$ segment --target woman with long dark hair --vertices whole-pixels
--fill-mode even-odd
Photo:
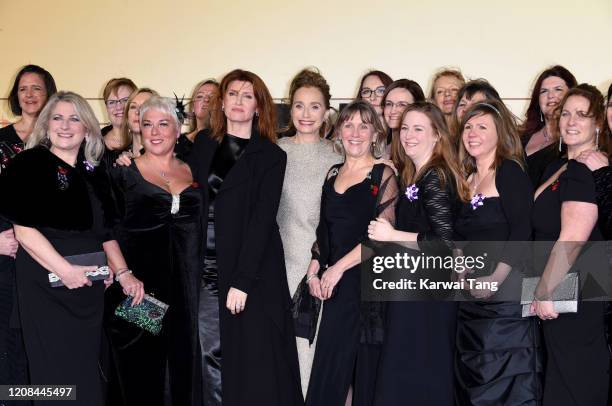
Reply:
[[[556,65],[545,70],[538,76],[532,92],[524,123],[520,129],[522,141],[526,156],[527,171],[534,187],[537,188],[540,184],[542,175],[548,164],[557,159],[559,155],[558,144],[558,132],[556,128],[556,122],[555,111],[566,92],[577,84],[576,80],[573,74],[562,66]]]

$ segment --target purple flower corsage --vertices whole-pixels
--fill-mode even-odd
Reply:
[[[413,201],[418,199],[418,194],[419,188],[415,185],[417,184],[410,184],[406,189],[406,190],[405,194],[409,201]]]
[[[481,193],[477,193],[479,194],[474,195],[472,199],[471,200],[471,205],[473,210],[476,210],[478,207],[483,206],[483,203],[485,199],[485,196]]]
[[[95,168],[93,164],[87,160],[83,161],[84,166],[87,172],[93,172]]]

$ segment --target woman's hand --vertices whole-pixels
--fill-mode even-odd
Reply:
[[[17,250],[19,245],[15,238],[14,231],[11,227],[10,229],[0,232],[0,255],[4,255],[9,256],[15,258]]]
[[[85,274],[88,272],[93,272],[97,271],[98,266],[86,266],[74,265],[70,264],[68,268],[60,273],[57,274],[65,286],[70,289],[74,289],[79,288],[85,286],[91,286],[92,283]]]
[[[119,166],[130,166],[134,155],[131,151],[125,151],[120,154],[118,158],[116,159],[115,164]]]
[[[236,288],[230,287],[227,297],[226,304],[227,309],[234,315],[235,315],[241,312],[245,309],[246,302],[248,294]]]
[[[393,235],[395,230],[388,220],[382,218],[378,218],[375,220],[371,221],[368,227],[368,236],[371,240],[382,241],[393,241]]]
[[[334,289],[342,277],[344,271],[337,265],[334,265],[326,269],[321,278],[320,284],[321,288],[321,299],[324,300],[331,298]]]
[[[125,295],[133,297],[132,306],[137,305],[141,303],[143,299],[145,294],[144,289],[144,284],[137,278],[132,274],[127,272],[120,275],[118,281],[123,289],[123,292]]]
[[[470,289],[470,293],[474,298],[481,299],[486,299],[492,296],[496,291],[492,290],[493,286],[497,286],[499,285],[498,281],[491,276],[481,277],[477,278],[472,281],[472,286],[489,286],[492,288],[485,288],[479,289],[475,287]],[[473,272],[473,270],[470,271]]]
[[[374,161],[374,164],[378,164],[380,163],[385,164],[385,165],[390,167],[394,172],[396,176],[398,175],[398,171],[394,164],[392,160],[390,159],[379,158]]]
[[[323,300],[321,285],[321,282],[318,276],[313,276],[309,281],[308,283],[309,291],[312,296],[317,298],[321,300]]]
[[[584,164],[592,171],[594,171],[609,165],[608,159],[606,155],[599,151],[588,150],[590,151],[584,151],[575,159],[579,162]]]
[[[531,304],[530,308],[530,312],[537,315],[541,320],[550,320],[558,318],[558,313],[554,311],[554,305],[552,301],[542,301],[534,300]]]

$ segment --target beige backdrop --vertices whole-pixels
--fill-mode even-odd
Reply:
[[[165,95],[190,93],[194,84],[204,78],[221,76],[232,68],[241,67],[258,73],[268,85],[274,98],[285,98],[290,78],[304,66],[316,65],[330,82],[333,98],[349,98],[354,95],[360,75],[370,68],[381,68],[395,78],[406,77],[417,80],[427,92],[432,72],[442,66],[459,66],[468,78],[486,77],[498,89],[515,113],[522,115],[527,97],[536,75],[548,65],[559,63],[570,69],[580,81],[589,81],[604,91],[612,79],[612,54],[609,37],[612,24],[612,0],[587,0],[583,5],[574,0],[457,1],[453,0],[424,1],[324,0],[292,1],[262,0],[51,0],[0,0],[0,97],[6,97],[18,68],[27,63],[41,64],[54,75],[59,88],[73,90],[90,99],[99,119],[106,121],[99,98],[105,81],[112,77],[128,76],[139,85],[153,87]],[[10,119],[6,103],[1,101],[0,119]]]

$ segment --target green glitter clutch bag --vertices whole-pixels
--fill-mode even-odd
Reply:
[[[153,297],[147,294],[145,294],[143,301],[139,304],[135,306],[130,306],[133,298],[129,296],[116,308],[115,315],[127,321],[132,323],[154,335],[158,335],[162,327],[162,320],[169,306]]]

